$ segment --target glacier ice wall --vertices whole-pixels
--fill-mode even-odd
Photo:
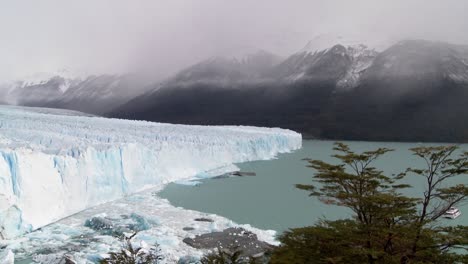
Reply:
[[[301,135],[292,131],[276,128],[262,128],[239,126],[189,126],[83,116],[73,116],[56,110],[49,112],[41,109],[0,106],[0,239],[12,238],[93,206],[119,198],[146,188],[160,186],[169,182],[189,178],[197,174],[239,162],[272,158],[279,153],[291,151],[301,147]]]

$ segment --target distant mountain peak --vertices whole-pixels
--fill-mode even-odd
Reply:
[[[386,40],[374,40],[370,41],[366,38],[362,36],[349,36],[326,34],[322,34],[316,36],[309,41],[298,53],[309,53],[313,54],[315,53],[329,50],[335,46],[340,45],[346,48],[353,48],[357,50],[368,49],[370,50],[381,51],[389,47],[393,42]]]
[[[88,75],[86,72],[82,71],[73,70],[64,67],[57,70],[48,72],[40,71],[31,74],[27,74],[18,78],[11,80],[2,82],[5,83],[12,83],[18,84],[23,87],[25,87],[45,84],[53,79],[62,79],[65,83],[69,83],[75,80],[81,80],[85,79]],[[63,86],[63,87],[60,89],[64,91],[69,87]]]
[[[340,36],[335,36],[326,34],[322,34],[315,37],[309,41],[308,42],[299,52],[314,53],[322,51],[327,50],[339,44],[344,46],[348,45],[348,43],[344,41],[344,38]]]
[[[213,57],[191,66],[181,71],[167,82],[174,86],[181,85],[189,85],[193,83],[212,83],[225,84],[231,83],[256,81],[262,78],[263,75],[274,66],[281,62],[281,58],[273,53],[263,50],[256,50],[256,51],[245,54],[241,56],[234,57],[231,55],[217,56]]]
[[[242,53],[241,52],[234,54],[229,53],[225,55],[215,56],[205,62],[209,62],[220,63],[218,62],[226,63],[226,62],[242,64],[247,64],[255,61],[268,59],[269,61],[270,59],[272,64],[279,63],[282,58],[278,55],[266,50],[262,49],[251,49],[253,50],[246,51]]]

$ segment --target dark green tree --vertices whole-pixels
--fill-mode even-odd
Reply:
[[[199,261],[203,264],[244,264],[249,263],[244,259],[246,258],[242,258],[242,251],[237,249],[231,249],[233,250],[218,248],[217,251],[207,254]]]
[[[269,257],[264,255],[256,257],[252,256],[247,256],[243,255],[243,251],[236,247],[228,249],[224,248],[217,248],[217,251],[207,254],[201,258],[200,263],[203,264],[260,264],[267,263]]]
[[[325,203],[349,208],[353,213],[353,218],[335,221],[322,221],[311,227],[293,229],[283,234],[280,239],[283,244],[273,255],[271,263],[458,263],[466,263],[466,255],[454,253],[455,248],[466,250],[468,243],[468,229],[462,226],[456,227],[445,227],[437,220],[451,207],[465,200],[468,195],[468,189],[465,184],[449,185],[449,179],[466,174],[468,170],[468,153],[458,154],[457,158],[451,158],[458,147],[453,146],[443,147],[422,147],[411,149],[413,153],[426,161],[427,169],[410,168],[396,176],[388,176],[371,165],[374,161],[391,150],[385,148],[359,153],[355,153],[344,143],[336,143],[334,149],[338,154],[332,156],[338,159],[338,165],[316,160],[308,160],[309,166],[317,171],[313,177],[317,185],[296,185],[300,189],[305,190]],[[406,189],[412,186],[404,183],[404,178],[419,175],[424,179],[425,191],[423,197],[415,197],[404,195]]]
[[[137,233],[135,233],[128,237],[124,237],[123,240],[124,240],[122,249],[118,252],[113,252],[109,253],[109,257],[103,259],[98,263],[103,264],[157,264],[164,258],[159,254],[157,246],[148,250],[141,247],[134,247],[131,241]]]

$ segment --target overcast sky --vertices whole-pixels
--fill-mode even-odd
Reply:
[[[321,1],[305,0],[131,0],[0,0],[0,79],[4,80],[34,73],[55,71],[63,67],[93,73],[147,72],[156,77],[164,77],[185,66],[211,56],[263,49],[282,55],[286,55],[302,48],[308,40],[320,34],[357,35],[370,41],[379,40],[395,40],[405,38],[420,38],[468,44],[467,0],[325,0]]]

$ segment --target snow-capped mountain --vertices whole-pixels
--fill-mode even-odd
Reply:
[[[331,48],[336,45],[341,45],[347,47],[356,47],[361,45],[365,45],[370,49],[380,52],[386,49],[395,43],[391,40],[376,39],[370,40],[366,36],[352,35],[340,35],[324,34],[320,34],[311,39],[298,53],[306,52],[307,53],[314,53],[326,50]]]
[[[358,46],[364,43],[355,38],[345,37],[341,36],[337,36],[326,34],[322,34],[315,37],[308,42],[298,53],[314,54],[315,53],[325,51],[337,45],[341,45],[347,47]]]
[[[350,64],[345,74],[341,77],[337,83],[337,86],[341,88],[349,88],[358,87],[361,77],[372,64],[378,53],[376,50],[367,48],[367,46],[361,44],[357,46],[347,47],[346,53],[350,60]]]
[[[5,96],[4,102],[5,101],[11,104],[38,106],[42,105],[59,98],[71,87],[79,83],[80,79],[68,79],[57,75],[50,77],[46,77],[45,79],[27,80],[22,80],[9,83],[9,90]]]
[[[346,37],[327,34],[322,34],[310,40],[304,47],[281,63],[272,71],[272,75],[276,76],[280,76],[283,81],[296,82],[330,82],[335,84],[337,88],[342,90],[357,87],[363,74],[372,64],[377,55],[391,45],[389,41],[365,41],[365,38],[357,36],[348,36]]]
[[[425,124],[431,124],[432,120],[427,120],[427,114],[437,108],[440,121],[447,122],[439,113],[454,116],[464,116],[463,105],[468,104],[468,46],[419,40],[400,41],[385,48],[359,41],[322,36],[312,40],[302,49],[283,60],[268,52],[257,52],[247,56],[211,58],[186,68],[164,82],[149,84],[132,75],[99,75],[77,80],[58,76],[43,81],[11,83],[1,90],[0,101],[26,105],[73,109],[96,114],[103,114],[115,117],[176,123],[199,124],[239,124],[284,127],[300,131],[314,137],[387,140],[416,139],[426,137],[425,131],[431,130],[426,139],[434,141],[453,141],[455,137],[461,141],[468,141],[464,133],[446,132],[445,128],[460,126],[458,122],[444,124],[439,130],[408,121],[407,113],[415,114],[412,118],[424,119]],[[396,122],[394,131],[380,129],[391,121]],[[357,122],[367,122],[368,126],[354,127]],[[362,119],[350,122],[358,117]]]
[[[143,92],[147,83],[136,76],[128,74],[126,75],[112,75],[80,76],[72,75],[67,71],[60,71],[56,73],[46,74],[42,73],[38,74],[18,80],[5,83],[0,87],[0,102],[16,105],[62,108],[77,110],[95,114],[101,114],[106,112],[123,103],[137,95]]]
[[[214,57],[196,64],[183,70],[168,81],[168,85],[176,85],[185,86],[196,83],[212,83],[227,84],[248,82],[257,81],[262,78],[265,73],[272,67],[276,65],[280,62],[280,57],[266,51],[261,50],[256,52],[247,54],[243,56],[233,57]]]
[[[212,62],[195,65],[182,72],[184,86],[177,82],[163,84],[156,90],[133,99],[112,112],[111,116],[136,119],[194,124],[242,124],[284,127],[299,131],[311,137],[388,140],[468,141],[463,125],[444,116],[466,116],[463,105],[468,104],[468,47],[429,41],[401,41],[382,50],[358,42],[332,41],[323,38],[308,43],[305,47],[277,64],[262,68],[262,73],[256,72],[248,78],[236,64]],[[393,124],[393,130],[384,127]]]
[[[220,87],[227,87],[263,82],[322,82],[326,81],[335,83],[339,88],[350,88],[358,86],[361,75],[372,63],[378,53],[377,49],[368,47],[355,39],[351,40],[340,37],[335,37],[327,35],[321,35],[308,42],[306,46],[294,54],[282,61],[280,57],[265,51],[261,51],[242,56],[232,57],[217,57],[206,60],[185,69],[172,78],[165,85],[169,87],[188,87],[199,84],[216,85]]]
[[[358,85],[361,75],[370,67],[378,52],[362,44],[346,46],[337,44],[330,47],[322,49],[315,49],[319,46],[312,48],[308,47],[291,56],[272,70],[272,75],[279,76],[282,80],[292,82],[303,81],[316,82],[322,82],[326,81],[335,83],[338,87],[351,88]]]
[[[10,81],[10,83],[20,83],[22,87],[29,86],[40,85],[45,83],[52,78],[59,77],[69,81],[72,80],[78,80],[86,78],[89,75],[83,71],[71,70],[67,68],[63,68],[58,70],[50,72],[38,72],[31,74],[23,76],[14,80]],[[65,90],[68,88],[64,85],[63,90]]]
[[[147,82],[134,75],[101,75],[97,76],[90,76],[74,85],[67,90],[58,98],[42,106],[71,109],[96,114],[103,114],[122,104],[145,91],[145,89]]]
[[[392,45],[380,43],[373,43],[369,46],[356,39],[348,39],[341,37],[334,37],[327,35],[321,35],[308,42],[305,47],[282,61],[275,55],[265,52],[259,52],[243,59],[217,57],[201,62],[183,70],[168,82],[166,86],[177,87],[203,83],[210,84],[221,84],[228,87],[238,83],[283,82],[289,83],[299,82],[318,83],[327,82],[335,85],[338,90],[356,88],[365,80],[392,78],[399,78],[404,75],[414,79],[431,76],[435,78],[439,77],[462,83],[467,83],[468,47],[435,42],[411,40],[398,42]]]
[[[437,42],[431,42],[419,40],[408,40],[399,42],[381,53],[375,59],[372,66],[363,77],[366,81],[391,82],[405,82],[409,84],[415,81],[422,80],[427,80],[433,82],[439,82],[443,80],[459,83],[468,83],[468,69],[467,58],[468,47],[464,46],[460,46]],[[400,89],[409,89],[404,85],[400,85]]]
[[[365,41],[363,37],[353,36],[344,37],[327,34],[322,34],[312,39],[300,50],[285,60],[272,70],[270,74],[279,77],[284,81],[295,82],[329,82],[333,83],[340,89],[349,89],[358,86],[362,75],[372,64],[374,60],[380,52],[390,46],[391,41]]]

